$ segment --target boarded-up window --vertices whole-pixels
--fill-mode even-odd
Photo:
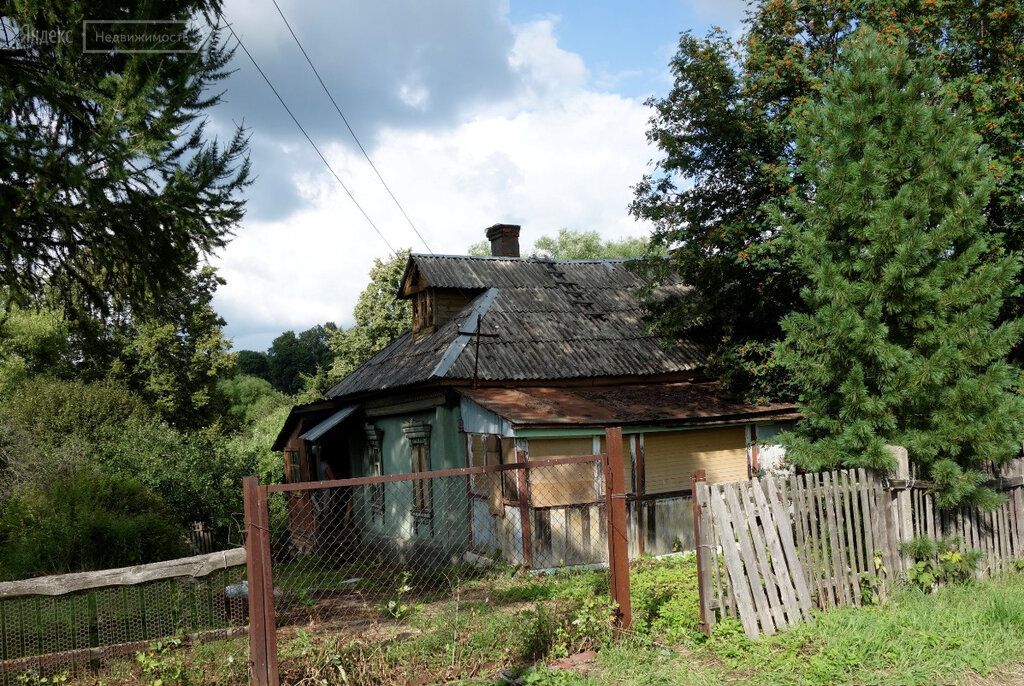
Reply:
[[[544,507],[594,502],[599,499],[600,487],[600,461],[531,469],[529,473],[532,502],[535,507]],[[586,455],[593,454],[593,439],[588,437],[557,439],[531,439],[528,445],[530,462],[551,457]]]
[[[670,432],[647,433],[644,437],[645,449],[645,473],[646,493],[653,494],[689,490],[691,486],[691,473],[698,469],[705,469],[708,482],[724,482],[745,480],[747,476],[747,457],[744,427],[723,428]]]
[[[287,481],[291,483],[301,482],[301,476],[298,452],[295,450],[285,450],[285,466],[287,477]]]
[[[633,486],[633,469],[631,447],[632,437],[628,435],[623,435],[623,476],[624,492],[631,493],[634,491]],[[600,452],[606,452],[606,444],[603,436],[600,436]]]
[[[514,461],[514,454],[505,454],[505,446],[511,447],[511,442],[503,441],[499,436],[490,434],[475,434],[471,436],[470,448],[472,456],[472,466],[478,467],[499,465]],[[503,484],[508,473],[493,472],[474,475],[471,481],[471,489],[475,495],[487,497],[492,515],[499,515],[503,513],[503,498],[508,497],[507,490],[503,494]]]

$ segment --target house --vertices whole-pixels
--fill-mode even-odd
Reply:
[[[328,391],[327,400],[293,408],[273,447],[284,452],[287,480],[295,482],[436,470],[602,452],[605,427],[623,427],[632,553],[661,553],[691,545],[691,472],[704,468],[710,481],[744,480],[759,470],[759,444],[797,416],[791,404],[755,406],[728,398],[704,370],[705,351],[693,341],[679,341],[667,348],[644,327],[638,291],[641,281],[622,261],[522,258],[519,254],[519,226],[500,224],[487,228],[491,257],[410,255],[397,295],[412,302],[413,327]],[[501,528],[513,525],[501,510],[515,484],[475,483],[467,489],[464,480],[450,492],[431,491],[391,496],[382,485],[360,504],[381,530],[400,526],[418,536],[468,536],[483,549],[517,538]],[[532,469],[530,479],[556,481],[559,488],[531,486],[540,537],[564,530],[568,510],[598,504],[600,474],[588,463],[545,476]],[[290,504],[293,529],[317,527],[313,504],[297,495]]]

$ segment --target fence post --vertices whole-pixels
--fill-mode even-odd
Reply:
[[[896,466],[891,478],[898,482],[892,490],[890,504],[893,530],[895,534],[895,560],[900,566],[899,573],[907,570],[909,558],[902,550],[902,545],[908,542],[913,538],[912,507],[910,487],[910,473],[908,453],[906,447],[887,445],[886,448],[894,459]]]
[[[517,446],[516,453],[516,461],[523,466],[516,470],[518,503],[520,515],[520,527],[523,564],[528,568],[532,568],[532,535],[530,517],[529,494],[529,482],[527,470],[528,453]]]
[[[628,552],[628,534],[624,485],[624,465],[621,427],[605,429],[606,458],[603,460],[605,473],[606,508],[609,555],[609,583],[612,599],[617,604],[615,630],[616,635],[630,628],[632,620]]]
[[[271,567],[268,502],[266,489],[260,486],[257,477],[246,477],[243,482],[248,603],[249,612],[250,666],[253,684],[257,686],[278,686],[279,680],[277,659],[276,626]]]
[[[713,614],[709,611],[710,587],[710,561],[708,557],[709,553],[703,539],[702,522],[703,514],[700,494],[706,479],[706,473],[704,469],[692,471],[691,480],[691,494],[693,510],[693,525],[698,581],[700,628],[705,635],[710,635],[714,620]]]

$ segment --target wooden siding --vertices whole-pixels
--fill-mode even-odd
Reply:
[[[653,494],[689,490],[691,485],[691,472],[700,469],[705,469],[708,483],[746,480],[747,476],[747,455],[744,426],[722,428],[645,434],[645,471],[646,493]]]
[[[598,495],[600,486],[594,464],[575,464],[541,469],[531,469],[529,473],[530,490],[534,507],[544,507],[593,502],[599,499]],[[589,437],[556,439],[531,439],[528,445],[530,461],[550,457],[593,454],[593,439]]]

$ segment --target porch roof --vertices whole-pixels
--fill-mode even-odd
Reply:
[[[315,442],[354,413],[358,409],[359,405],[349,405],[337,411],[302,434],[300,438],[307,441]]]
[[[795,405],[788,403],[755,405],[724,396],[718,382],[679,382],[606,386],[483,388],[462,388],[457,392],[518,427],[545,427],[677,424],[694,425],[754,421],[796,419],[800,416]]]

